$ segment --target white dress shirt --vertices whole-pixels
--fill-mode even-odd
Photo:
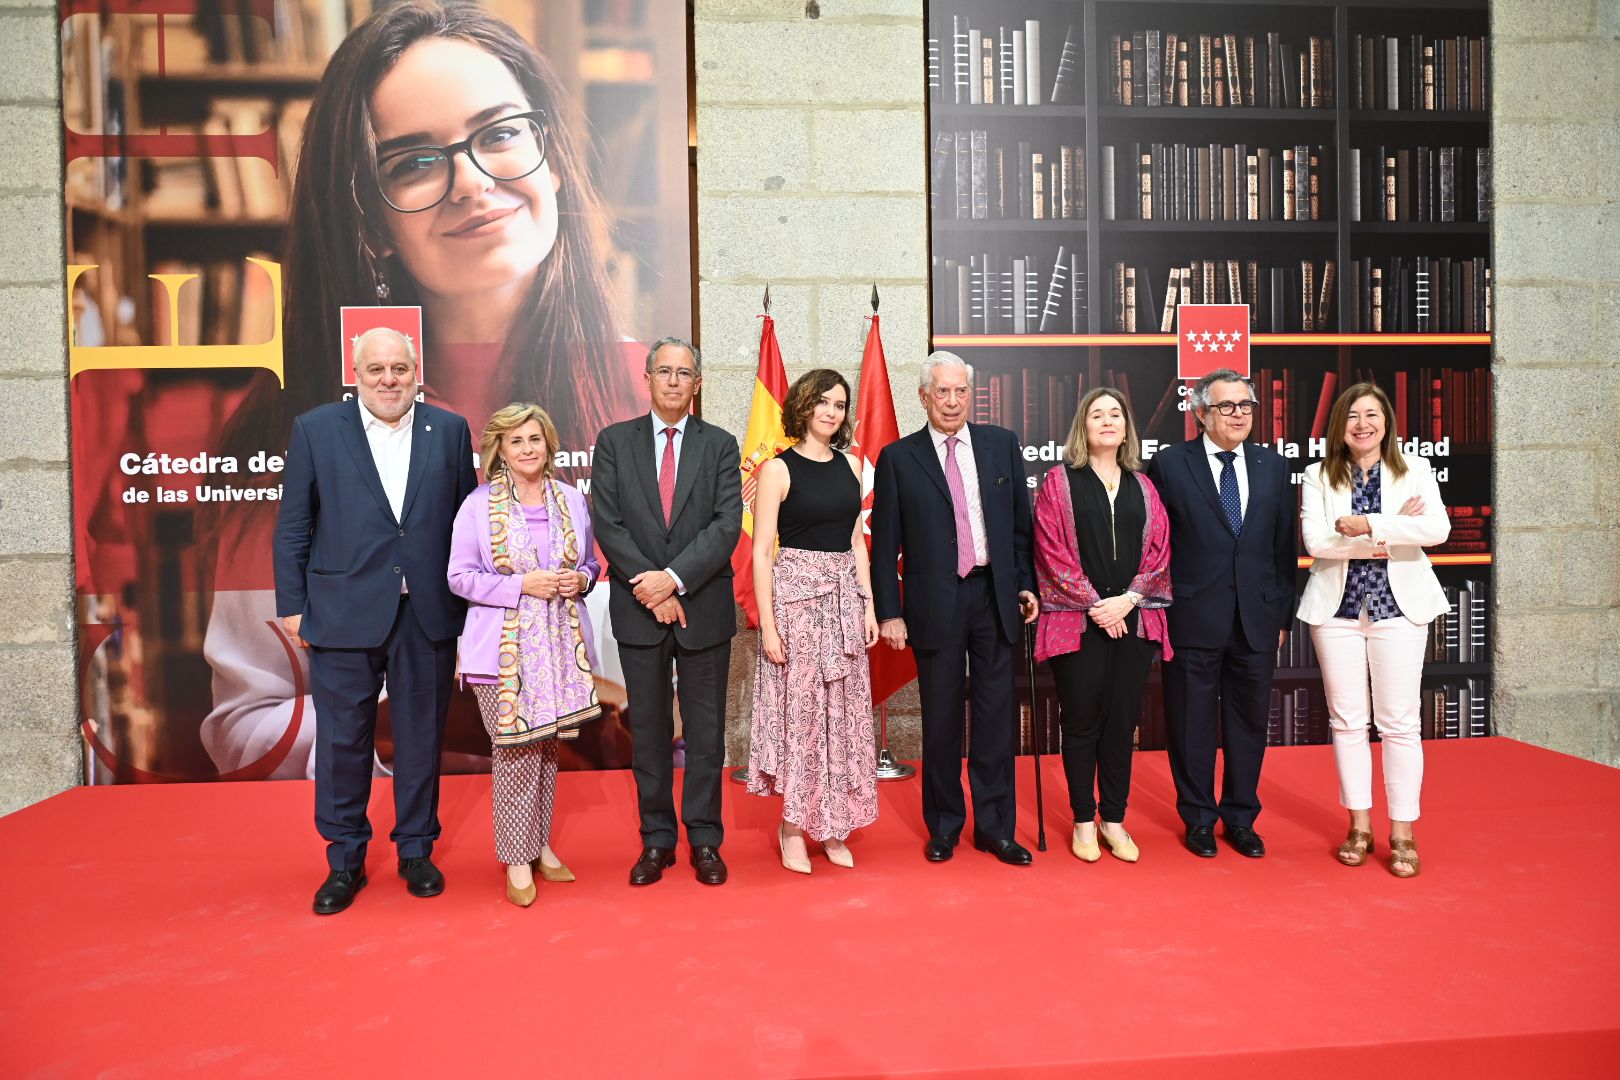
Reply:
[[[685,415],[673,425],[667,423],[654,412],[650,414],[655,436],[655,476],[661,483],[666,442],[672,442],[674,449],[674,464],[678,483],[678,470],[685,429],[691,414]],[[667,566],[664,571],[675,582],[677,595],[685,595],[687,591],[681,579]],[[667,427],[674,427],[677,433],[671,438],[664,434]]]
[[[975,566],[981,566],[989,564],[987,534],[983,517],[982,500],[977,469],[971,441],[969,425],[964,424],[955,435],[959,441],[955,449],[956,462],[962,478],[973,545]],[[948,453],[945,441],[951,437],[930,425],[928,430],[934,444],[941,468],[945,469]]]
[[[1233,463],[1239,494],[1241,511],[1246,520],[1249,497],[1249,485],[1246,468],[1245,444],[1241,443],[1233,449],[1236,456]],[[1215,455],[1221,452],[1221,447],[1214,443],[1206,433],[1202,437],[1203,446],[1213,475],[1217,492],[1219,492],[1220,478],[1223,468],[1223,462]]]
[[[372,414],[363,404],[357,401],[361,413],[363,429],[388,502],[397,524],[402,520],[404,499],[408,481],[413,435],[414,403],[397,425],[392,428]],[[402,576],[401,593],[407,592],[408,588]]]

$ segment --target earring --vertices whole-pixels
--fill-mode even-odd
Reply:
[[[390,286],[382,269],[374,264],[373,271],[377,300],[379,305],[386,305],[391,295]]]
[[[391,290],[381,261],[376,257],[369,244],[362,240],[360,254],[365,266],[371,273],[378,305],[386,305],[391,295]]]

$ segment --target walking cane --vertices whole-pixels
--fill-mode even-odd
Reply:
[[[1044,822],[1044,804],[1041,759],[1041,745],[1044,734],[1037,725],[1036,716],[1035,633],[1033,624],[1026,624],[1024,632],[1026,655],[1026,670],[1028,679],[1037,808],[1038,838],[1037,850],[1044,853],[1047,849],[1046,834]]]

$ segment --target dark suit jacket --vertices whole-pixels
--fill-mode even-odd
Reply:
[[[1224,648],[1231,639],[1236,613],[1240,613],[1248,648],[1259,653],[1276,649],[1278,632],[1290,626],[1294,608],[1297,561],[1296,524],[1298,517],[1295,494],[1286,460],[1270,449],[1251,442],[1244,446],[1250,496],[1240,539],[1233,538],[1220,505],[1218,490],[1201,437],[1160,449],[1145,470],[1159,491],[1170,518],[1170,571],[1175,599],[1168,612],[1170,638],[1175,648]]]
[[[608,559],[611,582],[610,611],[615,639],[633,646],[657,645],[672,628],[680,645],[694,649],[706,648],[734,637],[736,624],[731,557],[741,533],[740,453],[735,436],[694,416],[688,420],[680,446],[672,522],[666,528],[659,495],[654,430],[649,414],[605,428],[598,437],[592,463],[592,520],[598,544]],[[671,569],[687,590],[681,598],[688,626],[660,624],[634,596],[630,580],[641,572]]]
[[[316,647],[365,649],[383,644],[398,614],[402,575],[408,584],[413,611],[427,635],[438,642],[456,638],[462,631],[466,603],[449,592],[447,570],[452,524],[462,500],[477,485],[467,420],[454,413],[420,402],[415,405],[410,463],[401,521],[391,510],[363,428],[358,400],[321,405],[295,419],[288,450],[273,551],[278,616],[302,614],[300,636]]]
[[[873,604],[879,621],[904,616],[910,645],[922,649],[938,648],[942,628],[952,616],[958,580],[955,518],[946,479],[927,426],[885,447],[877,460],[871,520]],[[1016,642],[1022,626],[1017,593],[1034,590],[1032,507],[1025,480],[1022,452],[1016,434],[999,426],[968,425],[977,473],[999,623],[1007,642]],[[897,563],[903,554],[905,581],[903,604]]]

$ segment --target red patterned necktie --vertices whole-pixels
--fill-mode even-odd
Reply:
[[[667,427],[662,430],[666,437],[666,441],[659,476],[659,490],[666,527],[670,525],[673,508],[676,476],[676,462],[674,440],[679,431],[674,427]]]

